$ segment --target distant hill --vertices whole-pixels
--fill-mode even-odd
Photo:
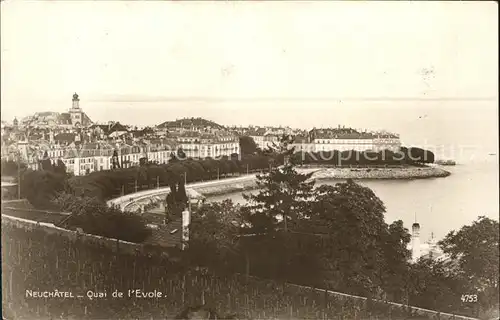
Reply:
[[[205,128],[210,127],[208,128],[222,129],[225,127],[221,125],[209,120],[201,118],[183,118],[185,119],[180,119],[173,121],[167,121],[160,124],[157,128],[184,128],[188,129],[193,127],[198,128]]]

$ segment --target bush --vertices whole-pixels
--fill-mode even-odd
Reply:
[[[35,171],[28,169],[21,176],[21,196],[26,198],[36,209],[54,209],[53,200],[57,193],[63,191],[66,185],[66,177],[63,175],[49,171]]]
[[[107,205],[96,198],[84,197],[78,197],[70,194],[62,193],[53,201],[63,211],[71,212],[70,216],[59,223],[58,226],[69,229],[81,228],[86,233],[137,243],[143,242],[151,235],[151,231],[146,225],[143,219],[135,213],[123,212],[117,208],[108,207]]]

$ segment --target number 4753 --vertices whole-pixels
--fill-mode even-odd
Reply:
[[[462,295],[461,298],[462,302],[471,303],[478,302],[477,295],[473,294],[464,294],[466,295]]]

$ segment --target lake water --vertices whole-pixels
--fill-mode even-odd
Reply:
[[[471,161],[455,166],[444,167],[453,174],[448,177],[416,180],[367,180],[358,182],[372,189],[386,206],[386,223],[401,219],[410,231],[416,215],[421,228],[421,239],[424,241],[428,240],[432,231],[437,239],[442,239],[450,230],[457,230],[464,225],[469,224],[479,216],[483,215],[498,220],[499,210],[499,181],[498,160],[497,156],[491,156],[479,160]],[[238,203],[245,203],[241,192],[212,197],[208,201],[221,201],[228,198]],[[321,181],[322,184],[334,184],[339,181]]]

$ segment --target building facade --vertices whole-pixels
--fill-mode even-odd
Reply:
[[[375,151],[390,150],[395,152],[400,150],[401,144],[398,136],[392,134],[386,133],[383,134],[371,132],[361,132],[351,128],[340,128],[333,129],[312,129],[309,133],[309,141],[315,145],[315,152],[323,152],[336,150],[341,152],[344,151],[351,151],[351,150],[360,152],[365,151]]]
[[[208,157],[213,158],[220,158],[225,156],[229,157],[234,154],[240,155],[239,138],[235,135],[225,132],[220,132],[211,134],[195,132],[191,131],[192,132],[185,132],[176,138],[180,149],[184,152],[187,158],[199,158],[203,159]]]

